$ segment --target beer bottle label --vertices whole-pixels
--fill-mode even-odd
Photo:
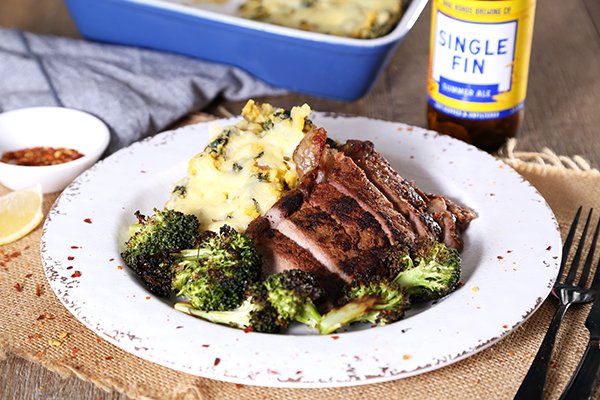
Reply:
[[[429,96],[428,100],[432,107],[443,113],[460,118],[474,120],[496,119],[506,117],[523,108],[526,93],[530,51],[535,9],[535,0],[512,0],[490,1],[456,0],[433,0],[428,89]]]

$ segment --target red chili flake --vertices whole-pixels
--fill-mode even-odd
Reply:
[[[0,162],[17,165],[32,166],[44,166],[61,164],[81,158],[84,155],[75,149],[60,147],[58,148],[37,146],[3,153]]]
[[[105,359],[106,360],[108,361],[113,360],[113,357],[111,356],[106,356]]]
[[[73,278],[77,278],[81,276],[81,272],[80,271],[76,271],[70,276]]]
[[[508,327],[508,325],[507,326],[506,324],[501,326],[505,329],[509,328]]]
[[[552,248],[552,246],[549,246],[545,249],[548,251],[550,251]]]
[[[74,268],[75,267],[71,266],[69,266],[65,269],[70,270]]]
[[[114,261],[115,259],[114,258],[110,258],[109,261],[110,262]]]
[[[149,296],[144,297],[147,299],[145,300],[150,300],[151,297]]]
[[[79,349],[77,347],[73,347],[71,350],[72,354],[75,355],[79,352]]]
[[[333,335],[332,334],[331,339],[336,340],[337,340],[341,337],[338,335]]]
[[[511,253],[514,251],[512,250],[507,250],[507,253]]]
[[[35,293],[37,297],[40,297],[42,293],[42,289],[40,284],[39,283],[37,284],[36,285]]]
[[[74,260],[75,257],[71,256],[69,256],[68,255],[67,260],[71,261]]]
[[[14,285],[14,289],[15,288],[17,292],[21,292],[23,290],[23,286],[19,283],[17,283]]]
[[[71,249],[79,249],[79,246],[77,246],[73,245],[72,247],[71,245]]]
[[[119,270],[122,270],[123,268],[123,267],[119,265],[118,267],[117,265],[117,269]]]
[[[25,274],[25,278],[30,278],[33,274],[30,273],[26,275]]]
[[[91,218],[87,218],[83,220],[85,221],[83,222],[90,224],[92,224],[92,222]]]
[[[13,259],[11,258],[16,258],[20,256],[21,256],[21,252],[17,251],[15,251],[9,255],[10,258]]]
[[[202,347],[207,348],[211,346],[208,344],[202,344]]]
[[[29,334],[28,339],[40,339],[42,336],[38,333],[34,333],[36,334],[30,335]]]
[[[218,358],[215,358],[213,365],[216,367],[221,361],[221,359],[217,357]]]
[[[241,389],[245,386],[244,385],[237,383],[236,382],[235,386],[237,389]]]
[[[39,321],[41,320],[44,320],[45,319],[45,315],[44,314],[41,314],[35,319]]]
[[[491,197],[495,196],[495,193],[489,193],[489,196],[493,196]]]
[[[497,256],[498,259],[501,260],[505,257],[502,256]]]
[[[252,327],[247,327],[243,329],[244,333],[248,333],[253,332],[253,331]]]

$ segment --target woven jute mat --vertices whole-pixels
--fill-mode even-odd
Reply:
[[[0,359],[4,352],[10,352],[40,364],[64,376],[75,375],[108,391],[116,390],[136,399],[373,399],[507,399],[513,397],[539,346],[556,306],[554,299],[548,299],[528,321],[494,346],[455,364],[426,374],[381,384],[341,388],[315,389],[276,389],[232,384],[201,378],[171,370],[133,356],[103,340],[76,320],[61,304],[48,285],[42,268],[39,251],[41,227],[20,241],[0,247]],[[559,157],[547,150],[537,153],[519,153],[510,144],[500,156],[534,185],[552,207],[564,232],[578,206],[600,208],[600,173],[578,158]],[[588,338],[583,323],[589,310],[588,306],[575,307],[567,317],[557,342],[561,351],[553,358],[548,384],[548,398],[557,398],[576,366]],[[57,195],[53,194],[44,197],[44,212],[48,212]],[[0,187],[0,195],[8,191]]]

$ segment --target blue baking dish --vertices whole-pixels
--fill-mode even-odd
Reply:
[[[168,51],[237,66],[275,86],[302,93],[342,100],[354,100],[364,95],[384,69],[394,50],[416,21],[428,0],[411,0],[401,20],[394,30],[384,37],[373,39],[360,39],[346,38],[282,27],[236,17],[231,3],[222,6],[214,5],[193,7],[162,0],[66,0],[67,5],[81,34],[88,39]]]

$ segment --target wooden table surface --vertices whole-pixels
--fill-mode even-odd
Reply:
[[[547,146],[559,154],[572,155],[578,154],[589,160],[593,166],[600,167],[600,0],[545,0],[538,3],[536,16],[525,119],[519,137],[519,150],[535,151]],[[358,101],[346,103],[293,94],[262,99],[285,107],[308,101],[314,110],[339,112],[403,122],[425,127],[426,86],[430,17],[428,7],[398,50],[386,72],[368,95]],[[113,393],[108,394],[89,383],[73,378],[64,380],[40,366],[9,354],[5,361],[0,361],[0,399],[126,399],[124,395]],[[16,27],[36,33],[78,37],[77,31],[62,0],[0,0],[0,27]],[[244,102],[219,102],[234,113],[238,113]]]

